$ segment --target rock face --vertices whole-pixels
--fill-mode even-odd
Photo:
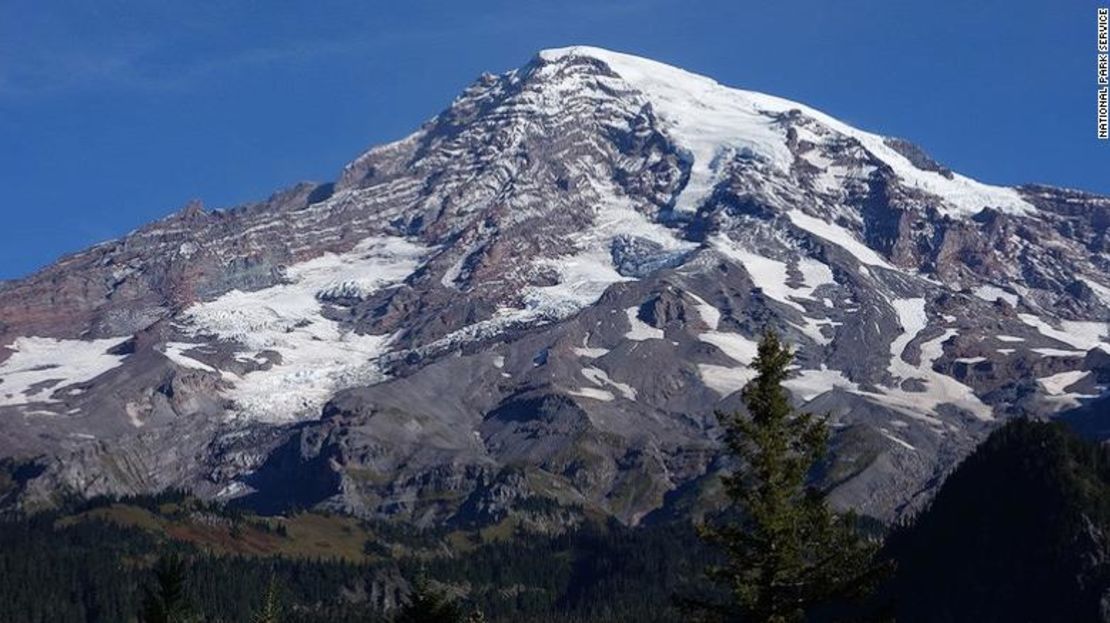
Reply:
[[[520,69],[479,79],[439,115],[402,141],[372,149],[345,167],[334,184],[301,184],[257,204],[212,213],[195,204],[129,235],[62,259],[32,276],[0,285],[0,454],[25,467],[12,500],[31,505],[65,494],[128,493],[178,486],[271,509],[314,505],[423,522],[461,521],[525,509],[541,498],[638,522],[705,494],[707,477],[721,469],[713,410],[736,408],[760,331],[773,327],[796,345],[798,369],[787,384],[800,406],[829,413],[838,433],[830,480],[839,503],[887,520],[923,502],[944,473],[1001,420],[1021,414],[1048,415],[1093,401],[1110,383],[1110,198],[1040,186],[1005,188],[981,184],[941,166],[909,142],[862,132],[801,104],[731,88],[669,66],[596,48],[546,50]]]

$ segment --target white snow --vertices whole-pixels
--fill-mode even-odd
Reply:
[[[916,451],[916,448],[912,445],[896,436],[885,428],[879,428],[880,432],[883,436],[901,446],[911,451]]]
[[[715,307],[696,295],[687,292],[695,301],[695,305],[696,309],[703,321],[711,330],[716,331],[719,327],[721,316],[721,312]]]
[[[1052,395],[1062,395],[1066,393],[1066,388],[1078,382],[1088,375],[1089,371],[1079,370],[1058,373],[1047,377],[1039,378],[1038,381],[1042,386],[1047,394]]]
[[[806,369],[799,371],[798,375],[784,381],[782,385],[804,401],[808,401],[824,393],[838,388],[850,391],[858,390],[858,385],[849,379],[839,370],[828,369],[823,363],[820,369]]]
[[[1012,293],[992,285],[984,285],[974,288],[973,293],[976,297],[988,302],[993,302],[1000,298],[1007,302],[1011,307],[1016,307],[1018,303],[1018,295]]]
[[[219,373],[219,371],[207,364],[186,355],[184,351],[189,350],[201,345],[196,344],[177,342],[167,342],[164,346],[164,355],[175,363],[183,367],[215,373]]]
[[[146,423],[142,421],[141,416],[143,410],[139,405],[134,402],[127,402],[125,405],[125,412],[129,420],[133,427],[140,428],[144,426]]]
[[[808,291],[807,298],[812,298],[814,290],[823,285],[836,285],[834,275],[829,265],[813,258],[807,257],[801,257],[798,262],[797,267],[803,276],[803,281],[805,285],[804,289]]]
[[[112,338],[93,340],[60,339],[32,336],[16,338],[7,348],[15,352],[0,365],[0,406],[9,406],[53,402],[51,396],[56,390],[72,385],[89,381],[121,364],[126,355],[111,355],[106,352],[124,342],[129,338]],[[48,387],[39,384],[58,381]]]
[[[697,208],[718,181],[726,156],[737,153],[757,158],[786,173],[793,163],[793,156],[786,144],[785,128],[775,122],[772,115],[797,110],[832,130],[857,139],[865,149],[892,168],[907,186],[942,197],[945,203],[942,210],[955,216],[970,216],[988,205],[1015,214],[1034,210],[1015,189],[985,185],[958,174],[949,179],[938,173],[917,168],[898,152],[885,145],[883,137],[856,129],[803,104],[755,92],[725,87],[711,79],[651,60],[586,46],[544,50],[539,55],[548,62],[571,56],[595,58],[605,63],[628,84],[642,92],[664,123],[667,134],[689,152],[693,159],[690,179],[677,204],[677,210],[691,211]]]
[[[588,346],[590,335],[588,334],[583,337],[582,346],[573,348],[572,351],[578,356],[587,358],[596,359],[604,356],[610,352],[610,350],[605,348],[594,348]]]
[[[699,334],[698,339],[715,345],[727,356],[736,361],[745,365],[750,365],[758,351],[758,342],[737,333],[714,331]]]
[[[1110,287],[1102,284],[1089,277],[1080,276],[1079,279],[1083,281],[1094,291],[1096,295],[1104,305],[1110,306]]]
[[[741,264],[749,274],[755,286],[759,288],[769,297],[804,312],[805,308],[790,298],[795,293],[795,289],[790,287],[786,283],[788,276],[788,268],[785,263],[752,252],[724,235],[718,235],[713,237],[711,241],[714,247],[729,258],[734,260]]]
[[[565,241],[576,251],[559,257],[538,259],[532,264],[536,269],[547,270],[558,274],[558,283],[548,286],[529,286],[523,294],[524,309],[505,308],[494,322],[501,325],[538,320],[557,320],[565,318],[596,302],[611,284],[635,280],[619,273],[612,263],[611,247],[616,236],[631,236],[655,243],[662,251],[679,253],[693,249],[698,245],[678,238],[673,230],[651,220],[633,207],[630,200],[609,183],[596,191],[597,196],[607,198],[594,208],[594,221],[589,228],[570,237]]]
[[[596,302],[611,284],[633,280],[619,274],[612,264],[611,254],[608,250],[595,248],[575,254],[552,259],[538,259],[534,264],[538,267],[549,268],[559,275],[559,283],[549,286],[529,287],[524,296],[526,313],[546,318],[559,319],[564,318]]]
[[[1052,348],[1033,348],[1032,351],[1043,356],[1066,357],[1082,357],[1086,355],[1085,351],[1068,350]]]
[[[1013,343],[1020,342],[1024,342],[1025,338],[1015,336],[1003,335],[997,335],[996,339],[1002,342]]]
[[[904,361],[902,356],[907,346],[927,326],[927,318],[925,310],[926,301],[922,298],[912,298],[908,299],[896,299],[889,301],[897,316],[903,332],[892,341],[890,348],[892,359],[889,368],[890,372],[896,376],[906,377],[911,376],[917,372],[917,368]]]
[[[829,267],[815,260],[803,261],[799,262],[799,269],[805,279],[801,287],[793,287],[787,284],[788,276],[788,267],[786,263],[754,253],[724,235],[719,235],[712,238],[712,244],[722,254],[744,266],[755,286],[759,288],[769,297],[802,312],[805,319],[803,324],[795,324],[802,332],[819,344],[827,344],[831,341],[820,331],[820,326],[830,324],[828,320],[818,320],[805,316],[806,308],[793,299],[798,298],[813,299],[813,291],[818,286],[834,282]]]
[[[211,335],[243,345],[249,357],[258,358],[264,350],[279,352],[282,361],[269,369],[250,372],[233,380],[233,388],[226,393],[239,415],[253,419],[273,421],[289,420],[316,411],[334,392],[353,385],[381,379],[375,360],[387,351],[391,335],[361,335],[342,329],[338,323],[322,316],[318,294],[337,290],[364,295],[410,276],[430,250],[401,238],[368,238],[348,253],[326,255],[290,267],[286,273],[289,282],[254,292],[232,291],[212,301],[195,304],[182,314],[183,328],[195,335]],[[182,345],[168,344],[165,353],[179,363],[200,369],[204,365],[181,354]]]
[[[933,370],[932,365],[943,353],[943,343],[958,333],[955,329],[948,328],[939,336],[920,344],[920,363],[916,365],[910,364],[903,357],[906,348],[927,325],[924,298],[895,299],[890,302],[897,314],[904,331],[891,344],[891,363],[888,370],[897,379],[921,379],[926,387],[924,392],[907,391],[899,386],[882,389],[880,394],[859,391],[860,395],[881,396],[880,400],[913,411],[935,414],[938,406],[942,404],[953,404],[970,412],[980,419],[987,420],[993,419],[991,407],[983,403],[974,393],[972,389],[953,378]]]
[[[954,361],[959,363],[970,364],[974,364],[982,362],[987,361],[987,357],[977,356],[979,357],[956,358]]]
[[[637,305],[626,309],[626,314],[630,327],[629,331],[625,334],[625,338],[636,341],[640,341],[652,339],[663,339],[665,334],[663,330],[651,326],[639,319]]]
[[[607,391],[590,387],[585,387],[567,391],[572,395],[589,398],[606,402],[615,400],[615,396],[611,393]]]
[[[864,265],[883,267],[892,270],[897,270],[879,254],[855,238],[851,232],[837,225],[795,209],[788,212],[787,216],[794,225],[814,235],[824,239],[842,248],[853,256]],[[865,268],[861,266],[860,271],[863,275],[868,275]]]
[[[582,369],[582,375],[598,386],[609,386],[617,390],[628,400],[636,400],[636,390],[629,385],[612,380],[605,371],[595,367],[589,367]]]
[[[757,374],[754,370],[746,366],[734,367],[729,367],[710,364],[698,364],[698,369],[702,382],[711,389],[724,397],[742,389]]]
[[[1032,314],[1023,313],[1017,315],[1023,322],[1037,329],[1041,334],[1079,349],[1087,350],[1098,347],[1110,337],[1110,323],[1106,322],[1082,321],[1059,321],[1060,329],[1054,327],[1043,319]]]

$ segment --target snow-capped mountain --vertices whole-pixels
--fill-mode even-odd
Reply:
[[[787,384],[800,406],[832,416],[836,459],[825,474],[839,503],[886,520],[922,502],[946,471],[1003,418],[1105,408],[1110,375],[1110,199],[1055,187],[992,187],[950,171],[907,142],[858,130],[802,104],[726,86],[667,65],[593,47],[545,50],[520,69],[481,77],[444,111],[404,140],[371,149],[346,166],[333,184],[300,184],[261,203],[216,212],[194,205],[121,238],[72,255],[23,280],[0,285],[0,454],[13,459],[9,501],[40,504],[62,489],[84,495],[188,487],[211,497],[240,498],[267,509],[318,504],[363,514],[429,521],[501,512],[532,496],[605,512],[632,523],[694,503],[720,468],[714,410],[736,408],[760,331],[774,327],[798,348],[797,368]]]

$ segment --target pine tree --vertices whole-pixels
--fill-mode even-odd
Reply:
[[[279,623],[281,614],[280,595],[275,576],[271,575],[268,585],[262,608],[254,614],[251,620],[254,623]]]
[[[713,620],[777,623],[804,621],[808,612],[832,600],[868,592],[884,568],[872,563],[877,546],[858,535],[853,515],[838,516],[828,508],[823,493],[807,484],[807,476],[826,451],[828,435],[825,418],[794,412],[782,384],[794,353],[770,330],[762,338],[753,365],[758,375],[743,388],[742,399],[750,415],[717,413],[725,429],[726,450],[740,463],[734,473],[723,478],[725,492],[735,507],[737,518],[720,525],[700,527],[702,538],[722,549],[727,562],[708,570],[708,575],[730,595],[726,601],[689,603]]]
[[[465,623],[464,613],[458,604],[441,593],[432,589],[426,577],[420,576],[416,580],[408,601],[394,619],[394,623]]]
[[[190,623],[199,620],[194,611],[185,591],[185,563],[178,555],[171,554],[161,558],[155,566],[155,585],[148,588],[143,603],[140,620],[144,623]]]

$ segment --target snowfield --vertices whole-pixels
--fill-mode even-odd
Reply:
[[[89,381],[119,366],[127,355],[113,355],[106,352],[124,343],[128,338],[112,338],[88,341],[59,339],[40,337],[20,337],[6,347],[15,352],[0,365],[0,406],[10,406],[54,402],[51,396],[55,391],[73,385]]]
[[[276,365],[231,378],[233,388],[227,392],[239,416],[264,421],[287,421],[315,412],[339,389],[383,379],[375,360],[389,351],[390,335],[362,335],[341,329],[340,324],[323,316],[319,296],[340,291],[349,295],[363,296],[398,282],[414,272],[432,250],[402,239],[373,237],[363,241],[347,254],[327,254],[287,269],[289,282],[254,292],[232,291],[214,300],[193,305],[182,315],[182,327],[197,337],[210,336],[241,346],[241,356],[257,359],[272,351],[281,357]],[[182,366],[199,369],[212,368],[183,354],[191,344],[167,344],[166,355]]]

